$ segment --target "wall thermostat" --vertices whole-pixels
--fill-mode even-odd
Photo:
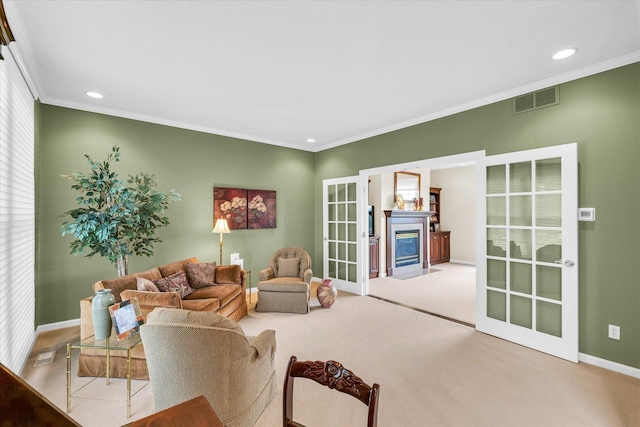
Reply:
[[[579,208],[578,211],[578,220],[581,221],[595,221],[596,213],[596,212],[595,208]]]

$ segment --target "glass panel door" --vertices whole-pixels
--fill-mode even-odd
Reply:
[[[477,329],[482,331],[577,362],[577,270],[574,266],[577,258],[577,156],[575,143],[568,145],[488,157],[477,166],[479,188],[478,206],[482,208],[478,226],[479,238],[477,274]]]
[[[339,289],[354,293],[361,293],[362,281],[358,278],[364,276],[359,272],[364,268],[358,257],[360,252],[358,236],[361,234],[358,214],[360,207],[360,177],[349,177],[323,181],[323,205],[324,253],[323,257],[325,277],[332,279],[332,283]]]

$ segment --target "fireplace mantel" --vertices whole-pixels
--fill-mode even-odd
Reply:
[[[386,233],[387,237],[386,252],[387,276],[393,276],[394,267],[392,257],[392,248],[395,243],[395,236],[392,232],[394,225],[405,224],[422,224],[422,251],[421,268],[425,269],[429,268],[429,253],[428,249],[429,231],[429,218],[436,212],[430,211],[416,211],[394,210],[388,210],[384,212],[386,219]]]
[[[419,211],[397,210],[386,210],[384,212],[387,219],[391,217],[392,218],[427,218],[427,219],[436,213],[435,211]]]

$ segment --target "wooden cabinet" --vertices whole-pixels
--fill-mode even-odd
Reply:
[[[375,236],[369,236],[369,278],[375,278],[379,276],[379,237]]]
[[[448,262],[450,261],[450,231],[440,231],[436,232],[430,232],[430,263],[431,265]]]

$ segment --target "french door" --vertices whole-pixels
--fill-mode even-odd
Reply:
[[[477,330],[575,362],[578,362],[578,283],[577,252],[577,144],[570,144],[485,157],[476,163],[477,209],[477,265],[476,326]]]
[[[359,176],[323,180],[323,269],[325,277],[329,277],[336,288],[355,294],[362,294],[363,274],[363,263],[360,256],[362,239],[358,237],[362,234],[361,224],[358,218],[361,207],[361,180]]]

